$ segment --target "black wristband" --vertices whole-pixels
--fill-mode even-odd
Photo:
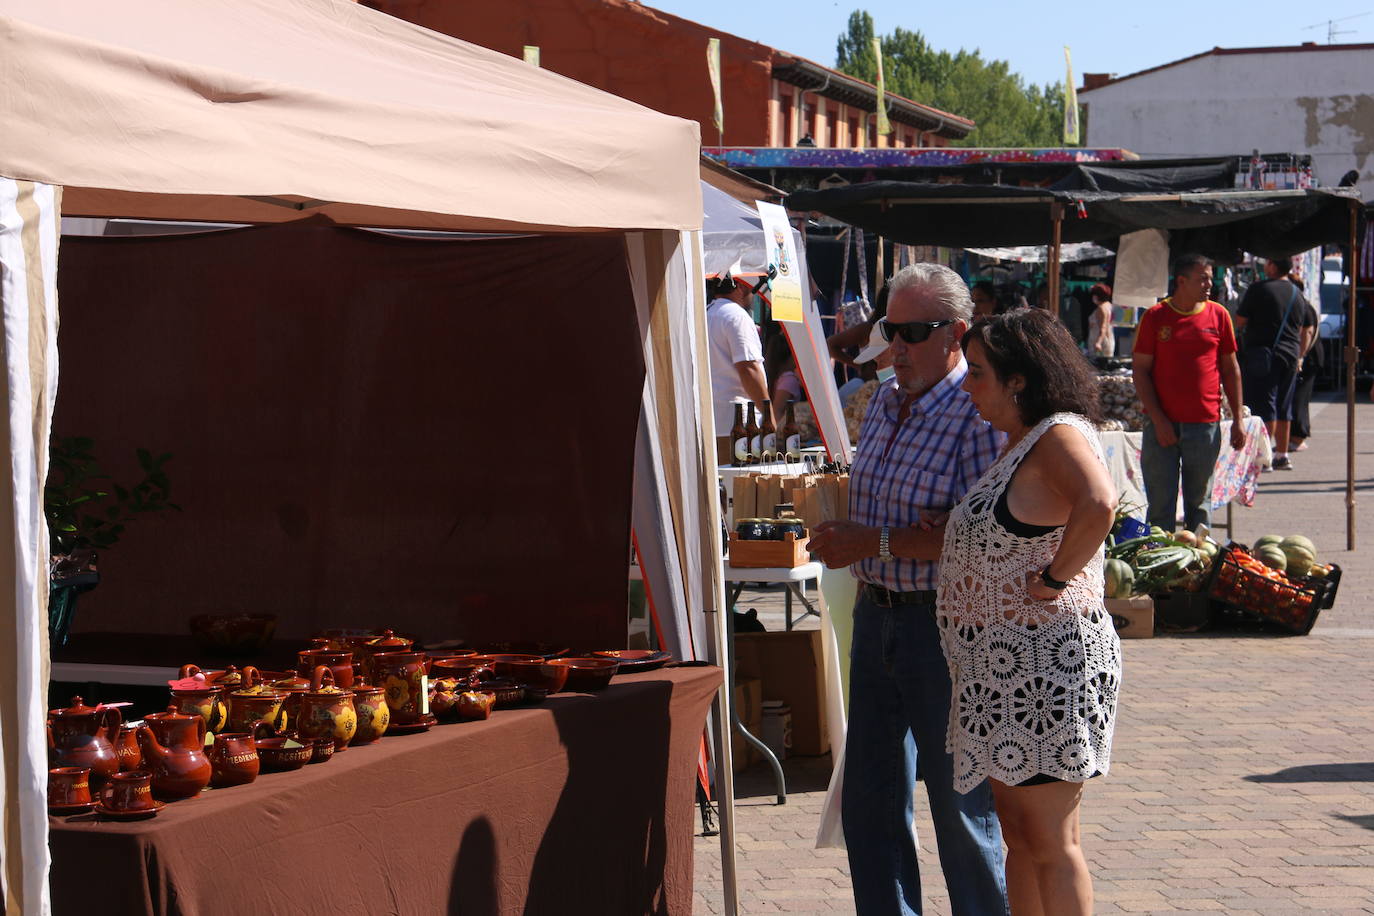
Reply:
[[[1055,579],[1049,574],[1049,565],[1040,574],[1041,582],[1047,587],[1056,590],[1064,590],[1067,586],[1068,582]]]

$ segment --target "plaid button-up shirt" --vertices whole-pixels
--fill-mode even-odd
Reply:
[[[870,401],[861,428],[850,479],[849,512],[851,521],[870,526],[906,527],[918,523],[922,511],[949,511],[995,460],[1006,438],[983,420],[961,387],[968,370],[962,359],[956,368],[910,405],[909,414],[899,426],[897,420],[904,395],[893,378],[881,385]],[[850,567],[858,580],[899,591],[935,589],[939,564],[902,558],[884,562],[872,556]]]

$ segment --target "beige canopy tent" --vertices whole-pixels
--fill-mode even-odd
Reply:
[[[11,546],[1,552],[13,586],[0,608],[0,720],[0,795],[6,911],[12,914],[47,912],[44,707],[47,684],[47,534],[41,506],[48,438],[58,384],[58,251],[61,215],[265,223],[312,219],[337,225],[498,232],[607,232],[624,238],[624,270],[634,294],[646,372],[636,449],[633,524],[650,589],[670,646],[683,656],[718,660],[724,599],[713,449],[698,420],[710,398],[703,317],[697,125],[659,114],[500,54],[416,27],[344,0],[211,0],[205,3],[0,0],[0,298],[4,335],[8,497],[0,500],[0,531]],[[727,889],[733,887],[729,743],[717,737]]]

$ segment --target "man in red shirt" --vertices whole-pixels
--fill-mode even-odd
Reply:
[[[1229,313],[1219,303],[1208,300],[1213,278],[1212,261],[1199,255],[1184,255],[1175,264],[1175,294],[1149,309],[1139,322],[1133,353],[1133,378],[1137,393],[1148,417],[1142,436],[1141,462],[1148,505],[1147,521],[1165,530],[1174,531],[1181,476],[1185,525],[1188,529],[1210,523],[1211,479],[1220,447],[1220,407],[1223,388],[1233,417],[1242,417],[1242,390],[1235,335]],[[1241,422],[1232,422],[1229,441],[1235,450],[1244,447],[1246,437]]]

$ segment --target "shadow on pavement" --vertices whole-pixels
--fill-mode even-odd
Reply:
[[[1247,781],[1265,783],[1334,782],[1374,782],[1374,762],[1344,763],[1322,764],[1292,767],[1269,774],[1257,774],[1244,777]],[[1371,822],[1364,825],[1374,829],[1374,816],[1357,816]],[[1346,819],[1356,820],[1356,815]]]
[[[1340,819],[1356,825],[1368,830],[1374,830],[1374,815],[1347,815],[1335,813],[1334,816]]]
[[[812,792],[824,792],[828,787],[832,769],[832,762],[830,754],[812,757],[792,757],[782,761],[788,795]],[[737,799],[758,798],[774,799],[776,792],[775,778],[771,766],[761,762],[752,765],[735,776],[735,794]]]

